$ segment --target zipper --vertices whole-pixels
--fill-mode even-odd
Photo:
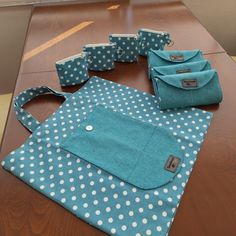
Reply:
[[[114,37],[124,37],[137,38],[137,35],[135,34],[112,34],[109,36]]]
[[[168,34],[168,32],[164,31],[158,31],[144,28],[142,29],[140,29],[139,32],[142,31],[154,33],[161,34]]]
[[[108,47],[106,46],[115,46],[115,44],[105,43],[100,43],[96,44],[88,44],[83,47],[86,48],[90,48],[102,46]]]
[[[65,62],[71,60],[78,58],[85,58],[86,54],[85,52],[81,52],[81,53],[68,57],[63,59],[56,62],[56,64],[60,64]]]

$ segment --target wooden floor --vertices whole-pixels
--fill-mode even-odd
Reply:
[[[226,54],[224,50],[181,2],[136,5],[125,1],[116,2],[108,3],[45,7],[36,8],[33,14],[25,50],[25,57],[17,82],[14,95],[29,87],[45,85],[61,90],[54,65],[55,61],[74,54],[80,52],[84,43],[92,43],[107,42],[109,33],[135,33],[139,28],[143,27],[169,31],[175,43],[172,49],[201,49],[219,73],[220,78],[224,93],[224,99],[223,104],[204,107],[204,109],[214,112],[214,118],[205,142],[202,147],[173,224],[169,236],[235,236],[236,200],[236,158],[236,99],[235,92],[236,82],[234,78],[236,73],[235,62]],[[1,168],[0,173],[0,235],[7,236],[15,235],[20,236],[36,235],[51,236],[75,236],[96,236],[105,234],[77,218],[58,205],[37,192]],[[95,73],[91,73],[146,92],[153,93],[151,84],[147,77],[147,62],[145,58],[141,58],[138,63],[128,64],[117,63],[115,71]],[[12,105],[0,154],[1,159],[24,142],[30,135],[16,119]],[[51,97],[45,96],[30,103],[26,108],[41,121],[54,112],[61,102]],[[76,91],[80,86],[75,86],[70,88],[65,88],[64,91]],[[92,22],[85,27],[81,27],[82,22]]]

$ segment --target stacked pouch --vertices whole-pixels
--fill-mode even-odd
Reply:
[[[154,91],[158,99],[160,108],[165,109],[212,104],[222,102],[222,92],[217,72],[211,68],[210,62],[204,59],[201,50],[183,51],[160,51],[150,50],[148,57],[149,71],[149,78],[152,80]]]

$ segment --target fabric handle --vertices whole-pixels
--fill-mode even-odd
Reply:
[[[29,113],[23,109],[23,106],[34,98],[44,94],[52,94],[59,97],[63,97],[66,99],[70,97],[72,93],[59,92],[54,90],[49,87],[43,86],[39,86],[41,87],[38,87],[27,89],[14,98],[14,107],[16,114],[17,119],[21,122],[23,126],[24,126],[31,132],[32,132],[37,129],[37,128],[40,124],[40,122]]]

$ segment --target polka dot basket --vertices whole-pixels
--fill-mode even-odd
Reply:
[[[10,172],[32,187],[88,223],[111,235],[130,236],[153,235],[166,236],[168,233],[183,194],[199,150],[209,126],[212,114],[202,110],[192,108],[160,111],[155,96],[96,77],[92,77],[80,90],[72,94],[57,92],[47,87],[40,87],[24,91],[15,98],[15,106],[17,117],[32,133],[26,142],[20,147],[8,155],[2,163],[3,168]],[[140,186],[119,173],[111,166],[103,164],[101,168],[99,163],[93,164],[94,159],[98,160],[100,156],[92,157],[91,161],[76,154],[83,151],[83,146],[72,152],[67,150],[65,145],[81,127],[97,106],[102,106],[110,111],[116,112],[136,122],[142,122],[148,127],[152,126],[160,133],[160,137],[165,130],[175,142],[181,161],[177,172],[171,173],[167,180],[155,185],[151,185],[152,171],[148,179],[148,170],[145,170],[147,187]],[[57,96],[62,96],[67,99],[54,114],[42,123],[38,121],[23,109],[23,105],[35,97],[47,93],[51,93]],[[85,128],[84,132],[92,135],[96,133],[96,124],[90,123]],[[148,160],[144,158],[138,165],[143,170]],[[160,169],[160,176],[156,180],[164,178],[161,172],[165,171]],[[112,153],[108,146],[107,156]],[[109,164],[109,158],[105,161]],[[162,148],[157,146],[157,150]],[[139,172],[141,177],[143,172]],[[93,151],[97,153],[98,149]],[[122,166],[118,168],[126,168]]]

